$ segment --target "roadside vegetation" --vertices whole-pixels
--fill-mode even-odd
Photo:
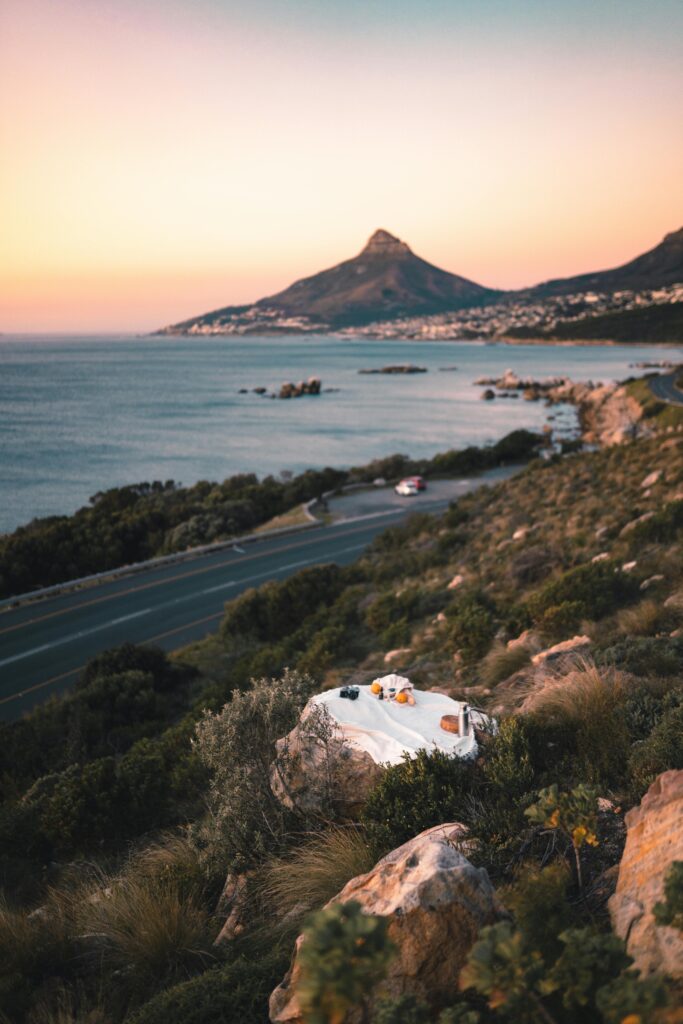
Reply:
[[[0,599],[153,558],[249,533],[270,522],[272,526],[297,525],[297,506],[351,482],[371,483],[377,476],[392,480],[408,474],[459,476],[531,457],[539,437],[525,430],[515,431],[491,447],[447,451],[431,459],[413,460],[400,453],[351,470],[310,470],[286,480],[270,476],[260,481],[254,474],[235,475],[220,483],[202,481],[188,488],[171,481],[134,484],[97,493],[74,515],[37,519],[9,534],[0,536]]]
[[[372,1024],[491,1024],[501,1021],[614,1024],[666,1021],[677,995],[663,979],[640,980],[610,927],[606,906],[624,841],[623,816],[662,771],[683,766],[683,435],[666,432],[614,448],[534,461],[513,479],[463,497],[439,518],[419,515],[379,536],[365,557],[350,567],[319,566],[262,586],[227,603],[220,633],[170,659],[158,651],[124,647],[93,659],[73,692],[0,729],[0,1019],[15,1024],[267,1024],[267,996],[282,978],[304,919],[316,938],[306,965],[310,1020],[332,1020],[336,1008],[319,1000],[349,998],[355,978],[334,988],[320,984],[324,964],[314,951],[355,942],[360,925],[353,909],[307,920],[351,879],[420,830],[451,820],[467,825],[471,862],[487,869],[511,917],[480,934],[460,990],[437,1012],[408,999],[365,1009]],[[294,798],[286,808],[274,792],[275,740],[289,733],[309,695],[344,682],[364,683],[390,669],[407,673],[418,687],[439,687],[498,717],[499,731],[483,740],[483,757],[468,764],[425,752],[386,770],[356,820],[339,818],[324,770],[316,810]],[[391,957],[381,930],[368,926],[366,976],[379,976]],[[664,920],[680,921],[680,877],[674,870],[661,911]],[[552,644],[580,637],[572,654],[538,659]],[[238,884],[240,913],[230,920],[230,935],[216,945]],[[325,722],[311,723],[324,743]]]

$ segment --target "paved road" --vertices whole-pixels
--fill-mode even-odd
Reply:
[[[672,373],[663,374],[650,378],[648,382],[651,390],[656,397],[672,404],[683,405],[683,393],[675,387],[675,381],[681,374],[680,368]]]
[[[126,642],[157,644],[170,652],[217,629],[225,602],[248,588],[272,579],[281,580],[304,567],[325,562],[348,564],[357,558],[378,532],[415,510],[439,511],[448,506],[449,498],[430,498],[428,492],[397,507],[366,517],[283,537],[266,539],[239,549],[228,549],[102,583],[88,589],[63,594],[0,612],[0,719],[13,719],[41,700],[69,688],[87,660],[104,649]],[[460,481],[460,493],[473,490],[491,477]]]

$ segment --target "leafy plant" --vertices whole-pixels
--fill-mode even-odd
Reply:
[[[301,972],[296,990],[306,1024],[341,1024],[347,1011],[353,1007],[362,1007],[367,1018],[368,995],[372,989],[384,976],[395,951],[387,935],[387,918],[363,914],[360,904],[352,901],[345,904],[334,904],[312,916],[308,925],[304,930],[299,956]]]
[[[580,851],[584,844],[598,846],[597,829],[597,791],[582,784],[569,791],[560,792],[557,783],[538,792],[538,801],[526,809],[524,813],[533,823],[541,825],[545,828],[561,832],[570,840],[574,853],[577,878],[579,889],[583,888]]]
[[[427,828],[447,821],[462,820],[467,798],[474,784],[474,770],[471,764],[437,751],[430,753],[421,749],[413,759],[406,753],[400,764],[388,767],[366,803],[362,817],[368,836],[378,853],[384,853],[400,845]]]
[[[655,919],[658,924],[673,927],[683,932],[683,861],[675,861],[670,866],[665,877],[664,890],[664,900],[655,904],[653,910]]]

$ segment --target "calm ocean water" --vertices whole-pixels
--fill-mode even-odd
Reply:
[[[174,479],[188,485],[200,479],[221,479],[239,471],[254,471],[261,475],[328,465],[346,467],[399,451],[423,457],[448,448],[493,441],[517,427],[540,428],[549,413],[542,404],[513,400],[482,402],[473,381],[483,375],[494,375],[508,368],[537,377],[566,374],[576,379],[609,380],[628,376],[630,363],[646,359],[677,358],[677,351],[647,347],[575,347],[487,345],[475,343],[370,342],[306,337],[269,338],[25,337],[0,336],[0,531],[7,531],[38,516],[72,512],[100,489],[146,480]],[[238,393],[239,388],[278,387],[283,380],[298,380],[313,375],[321,376],[324,387],[340,389],[333,393],[281,402]],[[412,361],[428,368],[429,373],[411,376],[364,376],[358,369]],[[440,373],[441,366],[459,368]]]

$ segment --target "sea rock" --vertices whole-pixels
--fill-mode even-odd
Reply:
[[[364,375],[387,374],[412,374],[427,373],[427,368],[414,365],[415,364],[402,364],[398,365],[391,365],[380,368],[361,369],[357,372]]]
[[[495,399],[495,393],[492,389],[488,388],[484,391],[483,391],[480,397],[481,399],[486,401],[490,401]]]
[[[296,806],[307,812],[319,813],[323,811],[324,791],[321,787],[321,779],[332,776],[330,788],[334,796],[334,809],[341,818],[354,818],[359,814],[369,794],[381,777],[383,768],[372,759],[370,754],[347,744],[338,732],[333,731],[326,743],[315,737],[308,721],[312,705],[308,704],[295,728],[285,737],[277,741],[276,746],[278,757],[271,771],[271,788],[279,800],[289,808]]]
[[[319,378],[315,377],[311,377],[306,381],[302,381],[296,384],[289,382],[284,382],[281,386],[278,396],[281,399],[287,399],[304,395],[319,395],[321,391],[321,382]]]
[[[437,1007],[451,1000],[458,987],[458,976],[480,929],[503,914],[486,871],[473,867],[459,847],[466,843],[464,826],[454,823],[427,830],[386,856],[369,873],[353,878],[331,902],[357,901],[365,912],[388,918],[388,936],[398,949],[385,978],[374,994],[396,998],[402,995],[413,995]],[[298,954],[304,940],[301,935],[297,941],[293,961],[289,972],[270,998],[270,1019],[273,1024],[304,1024],[296,994],[296,986],[300,971]],[[361,1010],[352,1010],[343,1019],[343,1024],[359,1024],[363,1019]]]
[[[683,978],[683,935],[675,928],[657,925],[653,915],[653,906],[663,899],[665,876],[672,862],[683,859],[683,770],[671,770],[660,775],[650,787],[639,805],[626,814],[627,839],[620,865],[616,892],[608,903],[614,929],[626,942],[628,954],[634,958],[634,967],[645,974],[664,973],[678,979]]]
[[[537,666],[543,663],[547,664],[551,662],[555,662],[568,655],[575,655],[585,653],[592,642],[590,637],[586,635],[577,635],[572,638],[556,644],[532,656],[531,660],[533,665]]]

